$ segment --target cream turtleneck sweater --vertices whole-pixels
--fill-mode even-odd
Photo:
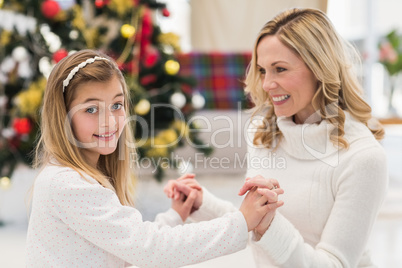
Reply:
[[[289,118],[277,118],[278,127],[284,135],[276,151],[249,145],[249,157],[247,177],[261,175],[266,178],[276,178],[285,192],[280,198],[284,201],[284,206],[278,209],[276,215],[269,228],[258,242],[253,236],[250,241],[258,267],[366,267],[373,267],[366,246],[374,222],[386,194],[388,175],[384,150],[365,125],[356,120],[346,112],[345,137],[349,144],[349,149],[336,150],[329,138],[329,134],[334,129],[333,125],[324,121],[319,124],[296,124]],[[203,206],[191,216],[193,220],[203,220],[219,216],[234,209],[229,203],[220,200],[205,191]],[[251,144],[253,139],[251,134],[249,138]]]

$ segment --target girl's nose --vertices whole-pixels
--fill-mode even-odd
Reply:
[[[113,127],[117,124],[116,115],[114,115],[112,111],[109,110],[111,109],[104,109],[104,113],[99,116],[101,116],[100,121],[100,126],[103,127]]]

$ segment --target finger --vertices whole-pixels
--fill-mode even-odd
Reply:
[[[183,175],[176,180],[179,181],[181,180],[190,178],[193,179],[195,178],[195,174],[189,173],[187,173]]]
[[[258,176],[258,177],[253,178],[246,181],[243,185],[238,194],[241,195],[245,194],[251,187],[256,186],[262,188],[272,189],[274,186],[270,181],[270,180],[262,178],[263,177]]]
[[[181,192],[187,196],[189,195],[192,190],[193,189],[189,186],[185,184],[181,183],[177,183],[175,186],[175,189],[180,192]]]
[[[279,182],[275,179],[271,179],[273,178],[269,179],[270,183],[275,187],[273,188],[280,188],[280,186]]]
[[[175,187],[173,194],[173,199],[175,200],[179,200],[182,193],[183,192],[178,191]]]
[[[186,209],[191,210],[191,209],[193,206],[196,199],[196,190],[192,190],[188,196],[187,197],[183,205]]]
[[[282,200],[277,201],[279,202],[272,203],[268,203],[265,207],[264,205],[264,210],[265,208],[267,213],[268,212],[278,208],[284,205],[284,201]]]
[[[273,203],[278,201],[278,195],[275,191],[267,189],[262,188],[258,188],[257,191],[259,193],[267,199],[268,203]]]
[[[166,194],[168,198],[171,198],[172,196],[173,190],[175,183],[175,181],[173,180],[169,180],[167,184],[165,186],[163,190],[165,194]]]
[[[280,188],[276,188],[278,189],[271,190],[277,193],[277,195],[284,194],[284,189]]]
[[[202,189],[201,185],[194,179],[182,179],[184,180],[180,180],[180,183],[186,184],[186,185],[190,186],[190,187],[195,189],[200,190]]]

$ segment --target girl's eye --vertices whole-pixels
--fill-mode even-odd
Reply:
[[[265,69],[259,68],[259,70],[258,70],[261,75],[264,75],[266,73]]]
[[[116,103],[114,104],[113,104],[111,108],[113,109],[111,110],[118,110],[122,108],[124,106],[120,103]]]
[[[92,114],[96,113],[98,110],[96,107],[90,107],[86,109],[86,112]]]

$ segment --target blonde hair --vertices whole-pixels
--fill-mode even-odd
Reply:
[[[340,37],[327,17],[322,11],[314,9],[302,9],[294,8],[281,13],[265,24],[259,33],[253,49],[252,58],[245,78],[245,92],[248,93],[255,105],[254,115],[260,112],[265,113],[265,117],[254,138],[254,144],[260,144],[269,148],[275,147],[282,137],[282,133],[275,126],[277,119],[270,99],[267,94],[262,88],[257,67],[257,46],[262,39],[267,36],[275,36],[286,46],[298,55],[305,63],[319,81],[319,85],[312,100],[312,104],[322,120],[327,120],[336,127],[329,137],[336,147],[348,148],[349,144],[343,137],[345,133],[344,127],[345,119],[344,111],[348,111],[353,117],[366,125],[377,139],[382,139],[384,135],[384,128],[371,116],[371,107],[363,100],[363,90],[353,69],[354,61],[360,62],[357,52],[351,45]]]
[[[92,167],[85,161],[74,137],[70,123],[66,124],[68,116],[68,108],[73,100],[78,86],[91,81],[102,82],[110,81],[114,77],[118,78],[122,86],[125,99],[124,106],[126,113],[126,117],[129,118],[130,105],[129,104],[129,92],[123,76],[115,62],[107,56],[100,52],[91,50],[82,50],[66,57],[56,65],[50,74],[44,95],[43,105],[41,113],[41,134],[36,148],[34,165],[37,167],[47,165],[53,158],[62,166],[70,167],[80,173],[84,178],[83,173],[95,179],[103,186],[116,192],[121,204],[126,205],[133,206],[133,174],[130,168],[130,158],[135,154],[135,149],[130,146],[126,146],[126,144],[133,145],[134,141],[130,125],[126,124],[117,145],[117,149],[111,155],[101,155],[99,159],[97,168]],[[96,56],[105,58],[109,60],[97,60],[78,71],[71,80],[63,93],[63,82],[67,77],[72,69],[88,59]]]

